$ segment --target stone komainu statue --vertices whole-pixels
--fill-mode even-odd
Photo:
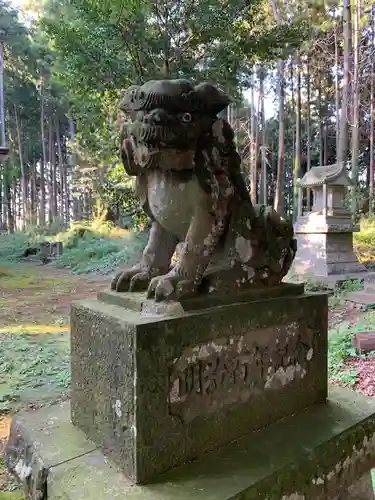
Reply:
[[[148,296],[160,300],[177,300],[201,293],[230,292],[244,288],[279,284],[288,271],[294,259],[296,248],[292,225],[277,214],[271,207],[253,206],[240,169],[241,161],[235,147],[233,130],[227,121],[217,116],[230,102],[227,96],[208,82],[193,86],[188,80],[159,80],[128,88],[119,106],[131,120],[123,125],[121,133],[121,156],[126,172],[136,178],[136,190],[145,211],[152,221],[149,241],[138,264],[117,274],[112,281],[111,288],[119,292],[148,290]],[[175,264],[171,263],[175,250],[177,258]]]

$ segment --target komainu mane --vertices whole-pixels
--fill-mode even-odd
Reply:
[[[247,187],[241,174],[241,161],[235,147],[233,130],[227,121],[217,116],[230,102],[229,98],[215,86],[205,83],[194,86],[187,80],[161,80],[130,87],[118,106],[131,119],[121,130],[121,156],[126,172],[136,178],[136,190],[145,211],[152,221],[148,243],[138,264],[117,274],[112,281],[111,288],[119,292],[148,290],[147,295],[157,301],[182,299],[201,293],[222,292],[229,293],[246,288],[279,284],[288,271],[294,259],[296,248],[292,225],[281,217],[270,207],[252,205]],[[176,251],[176,263],[171,262]]]

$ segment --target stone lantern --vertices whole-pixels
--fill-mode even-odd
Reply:
[[[292,272],[298,275],[310,274],[322,278],[334,275],[347,275],[365,272],[366,268],[359,262],[353,250],[353,232],[358,231],[359,227],[353,223],[351,212],[344,208],[344,201],[347,189],[351,184],[345,162],[331,165],[311,168],[298,182],[298,217],[294,228],[298,244],[298,249]],[[312,190],[313,204],[311,212],[303,213],[303,189]]]

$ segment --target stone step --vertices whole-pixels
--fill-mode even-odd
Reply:
[[[363,305],[374,304],[375,302],[375,294],[371,292],[372,293],[369,293],[365,291],[354,291],[356,292],[351,292],[346,295],[345,298],[346,301],[352,302],[356,304]]]

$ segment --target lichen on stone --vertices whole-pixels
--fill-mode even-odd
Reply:
[[[126,171],[137,178],[137,189],[145,211],[152,221],[150,237],[140,262],[132,268],[119,272],[110,285],[117,292],[147,290],[148,297],[159,301],[170,300],[175,301],[202,293],[230,293],[246,288],[279,284],[288,271],[294,259],[296,248],[292,224],[281,217],[270,207],[252,205],[249,193],[241,173],[241,161],[235,145],[233,130],[228,122],[216,115],[231,102],[221,90],[207,83],[195,85],[186,80],[163,80],[148,82],[141,86],[131,86],[125,93],[119,107],[130,119],[120,133],[120,153]],[[173,264],[172,257],[178,244],[182,244],[182,250]]]

